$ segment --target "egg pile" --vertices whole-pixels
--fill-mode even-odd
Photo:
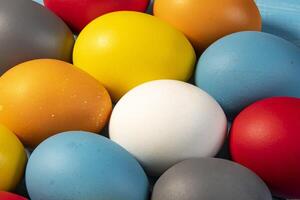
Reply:
[[[287,0],[283,3],[277,0],[162,0],[43,0],[0,0],[0,200],[215,200],[251,200],[300,199],[300,50],[299,46],[300,32],[300,3],[295,0]]]

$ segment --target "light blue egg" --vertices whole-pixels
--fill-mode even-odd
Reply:
[[[27,187],[31,200],[146,200],[148,193],[148,180],[143,170],[137,161],[124,149],[110,140],[102,136],[86,132],[75,131],[73,132],[67,132],[56,135],[46,140],[36,148],[29,159],[26,171],[26,181]]]
[[[44,5],[44,4],[43,0],[32,0],[40,4]]]
[[[258,6],[262,16],[263,24],[263,31],[277,35],[286,39],[294,43],[300,47],[300,0],[255,0]]]
[[[147,13],[152,15],[153,14],[153,10],[154,0],[150,0],[149,3],[147,10]]]
[[[240,32],[225,37],[212,44],[203,54],[200,58],[197,66],[195,79],[198,86],[206,91],[216,99],[222,106],[229,118],[232,118],[245,107],[254,102],[261,99],[274,96],[287,96],[300,97],[300,49],[293,44],[281,38],[267,33],[257,32]]]

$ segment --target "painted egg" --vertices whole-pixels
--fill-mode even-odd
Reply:
[[[44,5],[43,0],[33,0],[33,1],[38,3]]]
[[[224,112],[216,101],[206,93],[200,89],[188,83],[172,80],[159,80],[143,84],[135,88],[129,92],[116,104],[111,117],[109,127],[109,134],[111,139],[122,146],[136,157],[151,176],[159,176],[170,167],[180,161],[190,158],[215,156],[223,144],[226,134],[227,121]]]
[[[12,132],[2,125],[0,125],[0,181],[0,190],[4,190],[6,191],[13,190],[21,180],[24,172],[25,166],[27,161],[27,157],[24,148],[22,144],[16,136]],[[1,198],[1,191],[0,196]]]
[[[196,71],[196,84],[215,98],[221,105],[229,117],[232,118],[245,107],[254,102],[261,99],[274,96],[289,96],[300,97],[300,80],[298,74],[300,74],[300,49],[293,44],[281,38],[270,34],[259,32],[240,32],[225,37],[209,47],[200,58]]]
[[[261,31],[261,17],[257,7],[253,0],[222,0],[220,3],[220,0],[176,0],[155,0],[154,7],[154,15],[162,19],[171,24],[186,35],[199,53],[206,49],[211,44],[222,37],[232,33],[243,31]]]
[[[96,18],[107,13],[124,10],[129,11],[134,11],[145,12],[149,3],[149,0],[91,0],[87,0],[83,1],[79,0],[44,0],[45,6],[51,10],[63,19],[75,32],[79,32],[89,23]]]
[[[153,80],[162,79],[173,79],[187,81],[192,74],[196,58],[194,50],[189,42],[182,33],[157,18],[147,14],[135,12],[124,11],[120,11],[105,15],[96,19],[85,28],[79,36],[75,44],[73,56],[74,60],[74,65],[84,70],[99,80],[108,90],[112,96],[112,100],[116,101],[128,91],[134,87],[142,83]]]
[[[125,150],[110,140],[102,136],[90,133],[77,131],[75,132],[68,132],[59,134],[49,138],[39,145],[34,151],[30,157],[26,171],[26,183],[31,200],[53,200],[55,199],[76,200],[148,200],[148,180],[142,168],[136,160]]]
[[[278,0],[256,0],[256,4],[257,4],[259,9],[262,16],[263,27],[263,31],[266,32],[277,35],[286,39],[294,43],[300,47],[300,11],[299,13],[300,7],[300,0],[284,0],[286,1]]]
[[[52,58],[67,61],[71,61],[72,52],[74,41],[73,34],[63,21],[47,9],[40,5],[32,1],[26,0],[0,0],[0,75],[2,74],[10,68],[20,63],[34,59],[45,58]]]
[[[153,14],[153,8],[154,0],[150,0],[147,10],[148,15],[149,14]]]
[[[1,108],[0,113],[0,122],[16,133],[23,143],[30,147],[34,147],[49,136],[63,131],[76,130],[83,130],[98,133],[105,125],[109,118],[112,107],[111,101],[108,93],[104,87],[94,78],[70,64],[62,61],[46,59],[40,59],[26,62],[19,65],[6,72],[0,79],[0,92],[1,96],[0,101]]]
[[[0,191],[0,200],[27,200],[27,199],[18,195],[14,194],[8,192]]]
[[[300,99],[288,97],[278,97],[276,98],[271,98],[256,102],[248,107],[240,113],[234,121],[231,130],[230,143],[230,147],[233,160],[244,165],[255,172],[267,183],[274,195],[284,197],[282,198],[300,199],[300,193],[299,187],[300,183],[300,148],[299,144],[300,140]]]
[[[256,175],[253,172],[242,166],[233,162],[221,159],[209,158],[201,158],[199,159],[190,159],[177,164],[164,173],[155,184],[153,193],[152,200],[198,200],[202,199],[209,200],[215,199],[230,200],[272,200],[271,194],[264,182]]]

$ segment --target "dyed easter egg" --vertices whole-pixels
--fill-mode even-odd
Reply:
[[[105,125],[109,118],[112,107],[111,101],[109,95],[104,87],[95,79],[72,65],[62,61],[46,59],[40,59],[26,62],[19,65],[6,72],[0,79],[0,92],[1,96],[0,101],[1,108],[0,113],[0,122],[16,133],[23,143],[30,147],[34,147],[46,138],[59,132],[71,130],[84,130],[98,133]]]
[[[263,31],[266,32],[277,35],[286,39],[294,43],[300,47],[300,11],[299,13],[300,7],[300,0],[284,0],[286,1],[278,0],[255,0],[258,7],[262,16],[263,27]]]
[[[31,200],[53,200],[55,199],[74,200],[147,200],[148,196],[148,180],[142,168],[136,160],[125,150],[110,140],[102,136],[86,132],[73,131],[59,134],[47,139],[36,148],[32,154],[29,160],[26,172],[26,183]]]
[[[206,93],[200,89],[188,83],[172,80],[159,80],[146,83],[136,87],[130,91],[116,104],[111,117],[109,127],[109,134],[111,139],[122,146],[136,157],[151,176],[159,176],[170,167],[180,161],[190,158],[215,156],[223,144],[226,134],[227,121],[224,112],[216,101]]]
[[[300,99],[288,97],[278,97],[276,98],[271,98],[256,102],[248,107],[240,113],[234,121],[231,129],[230,144],[230,148],[233,160],[251,169],[255,172],[267,183],[274,195],[284,197],[282,198],[300,199],[300,193],[299,187],[300,183],[300,148],[299,144],[300,140]]]
[[[43,0],[33,0],[33,1],[43,5],[43,3],[44,5]]]
[[[257,7],[253,0],[200,0],[155,0],[154,7],[154,15],[169,23],[184,33],[190,40],[199,53],[207,48],[211,44],[222,37],[232,33],[243,31],[261,31],[261,17]]]
[[[18,195],[14,194],[8,192],[0,191],[0,200],[28,200],[24,197],[22,197]]]
[[[23,175],[25,166],[27,161],[27,157],[24,148],[22,144],[16,136],[12,132],[2,125],[0,125],[0,181],[0,190],[4,190],[6,191],[15,189],[17,185],[21,180]],[[0,191],[0,197],[2,195]]]
[[[116,101],[128,91],[134,87],[142,83],[153,80],[162,79],[173,79],[187,81],[192,74],[196,58],[194,50],[189,42],[182,33],[157,18],[147,14],[135,12],[123,11],[108,14],[98,18],[89,24],[80,34],[75,44],[73,56],[74,60],[74,65],[89,73],[100,81],[108,90],[112,96],[112,100]]]
[[[215,98],[221,105],[229,117],[233,117],[244,108],[255,101],[265,98],[275,96],[289,96],[300,97],[300,80],[298,76],[300,73],[300,49],[293,44],[281,38],[270,34],[259,32],[240,32],[225,37],[210,46],[204,53],[199,60],[196,72],[196,84]]]
[[[149,14],[153,14],[153,8],[154,0],[150,0],[147,10],[148,15]]]
[[[52,58],[67,61],[71,61],[71,58],[74,40],[72,33],[62,20],[47,9],[40,5],[30,0],[0,0],[0,47],[0,75],[2,74],[10,68],[25,61],[41,58]]]
[[[242,166],[233,162],[225,160],[212,158],[201,158],[199,159],[190,159],[177,164],[165,172],[159,179],[155,185],[153,191],[152,200],[198,200],[202,199],[209,200],[215,200],[219,199],[226,200],[272,200],[271,194],[264,182],[256,175],[253,172]]]
[[[149,3],[149,0],[91,0],[87,0],[83,1],[79,0],[44,0],[45,6],[51,10],[63,19],[75,32],[79,32],[89,23],[96,18],[107,13],[124,10],[130,11],[134,11],[145,12]]]

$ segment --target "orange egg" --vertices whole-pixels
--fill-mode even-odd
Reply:
[[[6,72],[0,79],[0,122],[6,126],[16,134],[24,144],[30,147],[34,147],[47,138],[57,133],[72,130],[83,130],[97,133],[105,126],[109,118],[112,108],[111,98],[105,88],[94,78],[72,65],[62,61],[46,59],[39,59],[20,64]]]
[[[189,39],[198,53],[204,50],[215,41],[222,37],[235,32],[246,31],[261,31],[261,17],[258,8],[253,0],[155,0],[154,7],[154,15],[166,21],[184,33]]]

